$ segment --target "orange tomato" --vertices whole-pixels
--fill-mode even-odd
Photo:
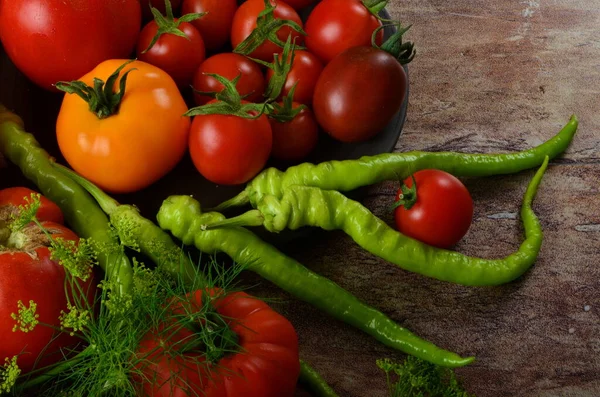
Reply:
[[[120,76],[131,69],[135,69],[128,74],[125,94],[116,113],[102,119],[89,110],[89,104],[76,94],[65,94],[58,117],[56,128],[58,145],[62,154],[73,169],[109,193],[127,193],[137,191],[150,185],[172,170],[186,152],[190,125],[190,118],[182,116],[188,109],[173,79],[161,69],[140,61],[132,61],[121,71]],[[104,81],[128,60],[106,60],[79,80],[93,87],[93,81],[95,77]],[[115,91],[119,89],[118,80],[114,87]]]

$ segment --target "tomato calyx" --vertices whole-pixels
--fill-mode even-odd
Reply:
[[[387,25],[383,25],[374,30],[372,37],[372,46],[376,48],[384,51],[395,57],[401,65],[410,63],[414,58],[416,54],[416,50],[414,48],[414,43],[408,41],[403,43],[403,35],[409,30],[412,25],[403,28],[399,22],[395,22]],[[392,35],[380,46],[376,42],[377,35],[379,31],[386,28],[388,26],[393,26],[397,27],[397,31]]]
[[[288,75],[291,70],[295,56],[295,48],[296,50],[295,39],[292,43],[292,35],[289,35],[281,54],[274,54],[274,59],[272,63],[265,62],[259,59],[248,57],[254,61],[274,71],[274,74],[268,82],[264,95],[269,100],[276,100],[279,96],[285,86],[286,80]]]
[[[276,102],[270,103],[268,106],[268,117],[282,123],[289,122],[295,119],[302,110],[307,109],[307,105],[301,104],[298,106],[294,107],[293,104],[294,93],[298,83],[296,83],[292,88],[287,96],[283,97],[281,104]]]
[[[206,12],[200,13],[191,13],[183,15],[176,19],[173,14],[172,7],[170,0],[165,0],[165,5],[166,15],[163,15],[157,8],[150,6],[151,11],[154,17],[154,21],[158,27],[158,31],[152,39],[147,48],[142,51],[143,54],[150,50],[156,43],[161,36],[165,34],[172,34],[190,40],[190,38],[178,27],[183,23],[187,22],[188,23],[198,19],[207,14]]]
[[[236,116],[248,119],[256,119],[260,117],[265,113],[266,107],[266,103],[260,104],[244,102],[236,87],[241,77],[240,73],[232,81],[220,75],[211,73],[204,74],[214,78],[224,86],[223,90],[219,92],[206,92],[195,90],[195,94],[209,96],[217,101],[212,101],[204,105],[195,107],[187,111],[184,116],[212,115],[215,114]]]
[[[376,17],[380,20],[379,13],[381,11],[387,6],[388,0],[363,0],[362,2],[365,7]]]
[[[258,14],[257,21],[257,26],[248,37],[237,46],[232,52],[245,55],[251,54],[267,40],[283,48],[286,44],[276,35],[281,27],[286,26],[303,35],[307,34],[300,25],[293,21],[280,19],[274,17],[275,6],[271,5],[271,0],[264,0],[265,4],[265,9]],[[298,49],[304,49],[304,47],[299,46]]]
[[[115,93],[114,88],[120,73],[128,64],[134,60],[129,60],[116,69],[109,77],[106,82],[98,78],[93,78],[94,86],[90,87],[82,81],[62,82],[55,83],[56,88],[69,94],[75,94],[82,98],[89,106],[89,110],[94,113],[100,119],[104,119],[118,113],[119,108],[125,92],[126,84],[129,73],[138,69],[132,68],[125,72],[119,81],[119,90]]]
[[[399,190],[398,199],[394,204],[391,209],[394,210],[401,206],[408,210],[409,210],[416,204],[417,200],[417,184],[414,175],[411,175],[412,183],[410,187],[403,183]]]

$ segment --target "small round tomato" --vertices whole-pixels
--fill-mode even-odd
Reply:
[[[286,0],[286,3],[296,10],[301,10],[301,9],[310,5],[317,2],[319,0]]]
[[[365,141],[373,137],[383,129],[400,109],[405,97],[407,77],[403,68],[393,56],[382,50],[371,47],[353,47],[334,58],[323,70],[316,85],[313,100],[313,110],[320,126],[332,137],[343,142],[356,142]]]
[[[358,46],[371,46],[371,41],[374,30],[381,26],[381,21],[374,16],[364,5],[361,0],[322,0],[310,14],[306,22],[305,29],[307,36],[305,40],[307,49],[316,55],[325,63],[330,62],[333,58],[347,49]],[[383,29],[377,35],[377,42],[380,46],[383,41]]]
[[[293,101],[308,105],[312,103],[313,96],[316,84],[323,69],[323,64],[317,57],[309,52],[301,50],[294,51],[294,60],[291,68],[287,76],[280,98],[289,94],[292,88],[296,84]],[[268,69],[266,77],[268,82],[274,74],[273,69]]]
[[[12,187],[0,190],[0,204],[3,208],[3,210],[15,214],[18,212],[19,206],[27,206],[32,194],[36,194],[36,192],[26,187]],[[46,221],[63,224],[64,220],[64,217],[62,212],[56,204],[43,196],[40,196],[40,206],[36,213],[36,219],[41,222]]]
[[[137,56],[139,60],[151,64],[160,68],[169,74],[175,81],[178,86],[182,87],[191,85],[194,74],[199,66],[205,59],[205,45],[202,37],[196,28],[191,23],[183,22],[177,28],[185,34],[187,38],[168,33],[161,34],[152,47],[148,49],[153,39],[157,35],[159,27],[155,21],[150,21],[142,30],[139,37],[137,45]]]
[[[124,95],[116,113],[103,118],[91,111],[89,104],[77,95],[65,94],[58,117],[56,128],[58,145],[65,159],[74,170],[106,191],[114,193],[130,193],[147,187],[165,175],[179,162],[186,152],[190,121],[184,114],[188,109],[174,80],[165,72],[159,68],[141,61],[132,61],[120,73],[120,78],[129,71]],[[95,78],[105,81],[127,60],[110,60],[102,63],[79,80],[93,88]]]
[[[191,22],[201,34],[203,38],[208,51],[214,51],[218,50],[228,43],[230,36],[233,18],[238,6],[236,0],[183,0],[182,9],[182,14],[199,13],[206,13],[204,16]]]
[[[164,15],[166,10],[165,0],[139,0],[142,10],[143,21],[149,21],[153,19],[153,15],[150,6],[151,6],[159,11]],[[173,11],[176,12],[180,6],[182,0],[170,0],[171,6]]]
[[[240,95],[242,95],[246,101],[253,102],[262,102],[266,83],[262,72],[259,66],[243,55],[232,53],[221,53],[212,56],[205,60],[196,71],[193,81],[193,88],[198,91],[207,92],[221,92],[225,87],[213,77],[205,74],[217,74],[231,80],[240,75],[240,79],[237,83],[236,88]],[[202,105],[213,99],[209,96],[195,94],[195,100],[198,105]]]
[[[318,140],[319,128],[312,112],[309,108],[304,108],[290,121],[281,122],[273,118],[269,119],[273,133],[273,140],[272,155],[274,158],[286,161],[297,161],[304,158],[313,151],[317,144]],[[301,104],[293,102],[292,109],[298,108]]]
[[[272,145],[272,131],[266,115],[253,119],[230,115],[212,114],[195,116],[190,130],[189,145],[192,161],[199,172],[208,180],[216,184],[229,185],[236,185],[248,182],[262,170],[270,156]],[[248,102],[242,101],[242,105]]]
[[[265,10],[265,4],[264,0],[248,0],[239,7],[234,16],[231,34],[231,42],[234,49],[248,37],[257,26],[257,19],[260,13]],[[276,19],[286,20],[290,20],[302,27],[303,23],[297,12],[291,7],[282,1],[276,0],[271,0],[271,4],[276,7],[273,14]],[[256,49],[249,56],[268,62],[273,61],[273,55],[283,52],[281,47],[270,41],[266,40]],[[277,36],[284,44],[290,35],[295,43],[299,45],[303,42],[303,36],[288,26],[283,26],[277,32]]]
[[[401,198],[407,202],[408,209],[403,205],[399,205],[395,210],[395,220],[397,229],[403,234],[430,245],[441,248],[450,248],[463,238],[471,225],[473,214],[473,201],[467,189],[461,181],[449,173],[434,169],[427,169],[416,172],[414,176],[416,184],[416,198],[414,191],[403,195],[402,188],[399,190],[397,200]],[[413,181],[410,176],[403,182],[408,189],[413,188]]]
[[[17,68],[36,84],[46,89],[55,91],[53,85],[60,81],[70,81],[79,78],[102,62],[108,59],[128,57],[134,49],[141,25],[141,13],[139,0],[88,0],[84,1],[46,0],[8,0],[0,2],[0,38],[5,51]]]

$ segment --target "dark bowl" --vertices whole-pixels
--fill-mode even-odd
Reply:
[[[23,118],[26,130],[32,133],[43,147],[62,164],[66,164],[57,144],[55,134],[55,124],[63,94],[46,91],[31,83],[11,62],[0,45],[0,102]],[[153,220],[163,200],[170,195],[192,195],[201,202],[203,208],[212,207],[234,196],[243,190],[244,186],[220,186],[208,181],[197,172],[192,163],[190,158],[187,154],[180,163],[171,172],[151,186],[136,193],[113,195],[121,203],[135,204],[143,215]],[[334,140],[324,133],[320,134],[318,148],[304,161],[314,163],[330,160],[354,159],[367,155],[373,155],[392,151],[397,143],[405,120],[408,101],[408,83],[404,103],[393,119],[382,131],[369,141],[358,143],[342,143]],[[288,231],[277,234],[271,234],[255,229],[263,238],[276,245],[281,247],[299,238],[306,238],[309,234],[306,230]],[[11,186],[27,186],[35,188],[30,182],[25,179],[17,168],[9,164],[9,169],[0,181],[0,188]],[[359,189],[347,194],[354,199],[361,199],[364,189]],[[266,165],[284,169],[291,165],[273,162]],[[393,27],[386,27],[384,32],[386,38],[395,32]],[[312,8],[301,11],[304,21]],[[391,18],[385,9],[380,14],[385,19]],[[193,106],[192,95],[188,95],[189,106]]]

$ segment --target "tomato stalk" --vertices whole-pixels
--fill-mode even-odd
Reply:
[[[414,48],[414,43],[410,42],[403,42],[403,35],[409,30],[412,25],[403,28],[399,22],[395,22],[390,25],[383,25],[374,30],[372,37],[372,46],[388,53],[395,57],[402,65],[410,63],[414,58],[416,54],[416,50]],[[376,43],[377,34],[380,30],[384,29],[388,26],[393,26],[397,27],[397,31],[393,34],[380,46]]]
[[[106,82],[98,78],[94,78],[94,86],[92,87],[80,81],[64,82],[58,82],[54,87],[69,94],[76,94],[89,104],[89,110],[94,113],[100,119],[104,119],[118,113],[120,105],[125,93],[126,84],[129,73],[138,69],[134,68],[125,72],[119,81],[119,90],[115,92],[114,87],[120,73],[129,63],[133,62],[133,60],[129,60],[116,69],[117,70],[110,75]]]
[[[365,7],[376,17],[380,20],[379,13],[380,12],[387,6],[388,0],[363,0],[362,2]]]
[[[163,34],[172,34],[190,40],[190,38],[178,27],[185,22],[191,22],[200,18],[207,14],[206,12],[200,13],[191,13],[183,15],[176,20],[173,14],[172,7],[170,0],[165,0],[165,5],[166,15],[163,15],[157,8],[150,6],[151,11],[154,17],[154,20],[158,27],[158,30],[156,34],[152,39],[147,48],[142,51],[142,54],[150,50],[156,43]]]
[[[279,96],[284,88],[287,77],[292,67],[295,57],[295,48],[296,50],[295,39],[292,43],[292,35],[289,35],[281,54],[274,54],[274,61],[270,63],[250,57],[249,58],[258,63],[272,70],[274,74],[268,82],[264,95],[269,100],[276,100]]]
[[[282,101],[282,104],[276,103],[276,102],[268,104],[268,117],[282,123],[291,121],[295,119],[297,115],[305,109],[307,109],[307,105],[301,104],[295,108],[293,105],[293,100],[296,88],[298,83],[296,83],[290,91],[289,95],[285,96]]]
[[[286,44],[276,35],[281,27],[286,26],[303,35],[306,35],[306,33],[299,24],[293,21],[279,19],[274,17],[275,6],[271,5],[271,0],[264,0],[265,4],[265,9],[258,14],[257,21],[257,26],[248,37],[237,46],[233,52],[245,55],[251,54],[267,40],[283,48]],[[299,46],[298,49],[305,49]]]
[[[183,116],[192,116],[218,114],[223,115],[230,115],[248,119],[257,119],[266,111],[266,103],[261,104],[249,103],[244,103],[243,98],[236,89],[236,85],[241,77],[240,73],[234,80],[229,80],[224,77],[217,74],[206,73],[206,75],[214,78],[224,86],[223,90],[219,92],[204,92],[195,90],[195,93],[212,97],[217,100],[201,106],[195,107],[187,111]]]
[[[414,175],[411,175],[412,181],[412,186],[407,186],[403,181],[401,188],[398,200],[394,204],[390,210],[394,210],[402,205],[406,210],[410,210],[414,206],[417,201],[417,184]]]

